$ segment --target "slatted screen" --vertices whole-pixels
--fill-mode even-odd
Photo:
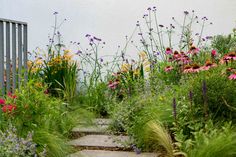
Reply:
[[[20,84],[27,81],[27,27],[27,23],[5,19],[0,19],[0,86],[1,94],[3,95],[9,92],[14,92],[15,88],[20,88]]]

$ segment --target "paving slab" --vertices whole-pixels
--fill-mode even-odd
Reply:
[[[107,125],[98,125],[86,126],[82,126],[80,125],[72,129],[72,138],[74,139],[87,135],[103,135],[108,134],[108,130],[109,126]]]
[[[69,156],[70,157],[158,157],[159,155],[155,153],[145,153],[137,154],[134,152],[117,151],[113,151],[97,150],[83,150],[81,151],[76,153]]]
[[[70,141],[69,144],[80,149],[96,149],[101,150],[99,149],[110,150],[123,150],[128,149],[127,145],[129,145],[129,141],[130,141],[128,136],[120,136],[102,135],[87,135],[82,137],[81,137],[77,139]]]
[[[72,129],[72,132],[84,133],[87,134],[85,133],[90,134],[103,134],[107,131],[109,126],[107,125],[101,125],[85,126],[80,126],[82,125],[78,126]]]
[[[100,125],[110,125],[112,123],[112,119],[111,119],[98,118],[94,120],[94,123]]]
[[[102,118],[97,118],[93,120],[92,119],[92,123],[96,125],[110,125],[112,123],[112,119]],[[79,124],[88,124],[86,122],[80,121]]]

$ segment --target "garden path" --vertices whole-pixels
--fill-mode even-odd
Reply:
[[[79,151],[75,153],[70,155],[69,157],[157,157],[158,155],[159,154],[151,153],[142,153],[138,154],[131,150],[134,150],[129,146],[131,145],[129,137],[124,135],[113,135],[109,133],[108,129],[111,122],[111,120],[109,119],[94,119],[93,124],[85,127],[82,123],[77,127],[72,130],[72,132],[74,139],[68,143],[76,148]]]

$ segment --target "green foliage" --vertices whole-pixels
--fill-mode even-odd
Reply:
[[[227,124],[226,124],[221,128],[215,128],[212,124],[204,129],[202,129],[194,133],[194,137],[195,139],[194,144],[191,150],[188,151],[189,156],[192,157],[224,157],[234,157],[236,154],[236,146],[235,148],[236,140],[236,136],[235,132],[230,123]]]
[[[172,108],[167,97],[164,95],[160,96],[156,96],[145,94],[141,95],[143,96],[138,95],[138,96],[126,99],[123,100],[123,101],[116,105],[112,113],[112,117],[113,121],[112,129],[119,132],[126,131],[129,135],[133,137],[138,147],[148,150],[153,149],[153,143],[150,141],[146,140],[145,129],[145,125],[148,121],[153,120],[161,119],[166,124],[171,124],[172,120],[173,120],[172,115]]]
[[[236,35],[234,34],[230,34],[226,36],[222,35],[218,35],[214,37],[212,41],[212,45],[213,49],[215,49],[221,54],[225,54],[231,51],[235,51],[236,49]]]
[[[161,145],[162,149],[163,147],[166,154],[165,156],[168,157],[173,157],[181,155],[182,156],[186,156],[186,154],[175,149],[174,144],[172,141],[171,137],[169,133],[161,123],[161,122],[156,121],[151,121],[147,123],[147,128],[148,136],[146,137],[152,141],[156,141],[160,147]]]
[[[7,130],[5,131],[1,131],[0,129],[0,156],[9,157],[33,157],[37,156],[36,149],[36,142],[35,144],[32,140],[33,133],[31,132],[28,133],[26,138],[25,139],[20,137],[18,137],[16,128],[15,128],[11,125],[9,125]],[[45,151],[45,149],[43,152],[39,153],[39,156],[46,156]]]
[[[43,71],[44,82],[48,84],[49,86],[49,91],[52,95],[57,96],[63,95],[61,96],[64,98],[66,99],[64,100],[70,100],[75,96],[77,80],[77,65],[75,62],[68,59],[64,57],[65,55],[63,56],[58,56],[54,58],[50,58],[50,60],[46,62],[43,63],[45,63],[45,67],[41,70]]]
[[[41,151],[45,146],[47,151],[50,156],[57,156],[55,157],[65,156],[71,149],[67,144],[65,138],[70,135],[70,131],[76,124],[81,117],[84,111],[77,109],[73,109],[70,105],[66,103],[62,103],[61,99],[51,97],[47,94],[44,93],[45,89],[44,87],[38,87],[34,85],[37,84],[33,81],[30,81],[25,87],[21,87],[20,91],[16,91],[16,98],[12,98],[8,96],[6,101],[16,105],[17,109],[2,114],[5,120],[9,121],[16,126],[19,135],[25,137],[30,129],[34,134],[33,141],[38,145],[37,150]]]
[[[222,75],[222,71],[223,73],[226,67],[222,66],[208,71],[202,72],[190,79],[186,82],[186,87],[193,92],[193,98],[194,106],[199,106],[203,109],[198,114],[202,115],[201,114],[203,111],[204,102],[203,93],[203,82],[205,79],[206,83],[206,101],[207,109],[209,113],[215,119],[220,120],[231,120],[235,121],[236,103],[236,82],[233,80],[229,80],[226,75]]]

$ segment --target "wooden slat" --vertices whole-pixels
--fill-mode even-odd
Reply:
[[[13,89],[16,89],[17,85],[16,87],[16,81],[17,83],[16,78],[16,24],[14,23],[12,23],[12,75],[13,85]]]
[[[18,24],[18,87],[20,88],[22,73],[22,49],[23,51],[22,46],[22,25],[20,24]]]
[[[24,59],[23,57],[24,67],[25,73],[24,74],[25,84],[28,79],[28,72],[27,68],[28,70],[27,65],[28,58],[27,55],[28,55],[27,48],[28,44],[27,43],[27,25],[24,25],[24,29],[22,30],[24,30],[23,35],[23,53]]]
[[[4,85],[4,22],[2,21],[0,21],[0,88],[2,95],[3,95],[5,91],[4,88],[5,88]]]
[[[8,22],[6,22],[6,89],[7,93],[12,91],[11,90],[10,75],[11,70],[10,55],[11,51],[10,50],[10,23]]]

